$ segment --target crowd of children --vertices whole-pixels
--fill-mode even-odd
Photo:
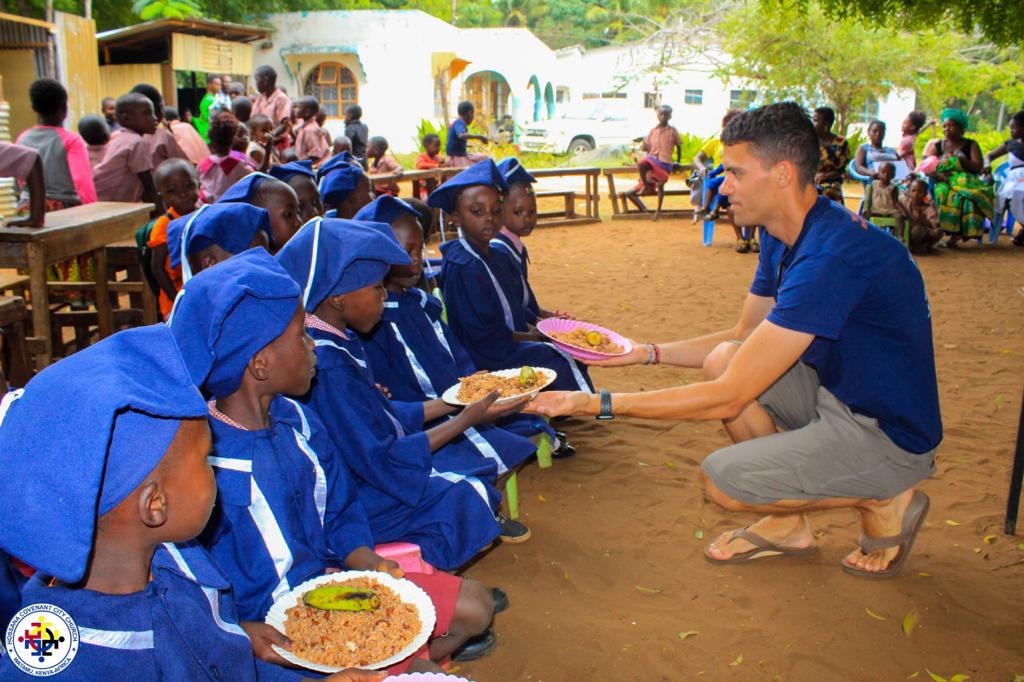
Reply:
[[[497,646],[492,618],[510,604],[506,593],[455,573],[497,542],[525,542],[532,531],[502,511],[502,487],[546,439],[558,458],[576,453],[565,437],[540,417],[519,414],[526,401],[499,405],[495,392],[460,409],[439,399],[443,391],[477,370],[540,365],[557,371],[556,388],[592,389],[586,368],[540,337],[535,323],[556,313],[541,307],[530,285],[525,243],[538,218],[532,177],[516,160],[478,162],[436,189],[428,202],[398,199],[397,185],[371,186],[360,152],[373,172],[395,172],[384,137],[368,137],[356,111],[340,149],[321,132],[317,100],[306,96],[285,109],[269,68],[256,72],[258,95],[247,112],[244,91],[211,77],[203,131],[167,114],[159,90],[142,84],[113,102],[114,131],[106,115],[82,117],[79,136],[62,129],[68,95],[54,80],[35,83],[30,94],[41,123],[20,138],[39,153],[9,144],[3,156],[28,182],[34,225],[43,211],[104,199],[153,202],[155,219],[140,231],[140,252],[158,294],[163,323],[119,333],[54,364],[0,404],[0,507],[14,516],[37,511],[61,519],[61,529],[45,537],[16,522],[0,528],[0,619],[5,627],[20,606],[40,602],[60,607],[78,626],[75,660],[67,664],[68,679],[302,679],[272,647],[289,647],[287,638],[263,621],[275,599],[306,580],[342,569],[381,571],[416,582],[434,602],[437,624],[424,650],[390,670],[436,671],[443,660],[474,660]],[[424,270],[424,244],[434,226],[435,207],[447,213],[465,236],[445,247],[444,302],[430,293]],[[407,575],[375,548],[389,542],[414,543],[437,572]],[[189,155],[173,122],[206,136],[206,155]],[[0,661],[0,679],[20,679],[25,668],[11,656]],[[66,390],[76,395],[66,412],[47,409]],[[331,680],[379,679],[375,675],[346,670]],[[437,139],[427,146],[439,165]],[[40,464],[46,472],[24,480]],[[39,206],[43,186],[51,200]]]

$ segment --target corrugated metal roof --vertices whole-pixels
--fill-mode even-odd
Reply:
[[[97,34],[97,40],[101,48],[127,44],[148,40],[173,33],[184,33],[219,38],[225,40],[240,42],[249,42],[267,38],[273,30],[265,27],[228,23],[195,18],[181,20],[175,19],[160,19],[111,30]]]

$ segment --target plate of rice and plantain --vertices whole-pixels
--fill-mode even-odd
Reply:
[[[441,397],[448,404],[464,406],[471,404],[485,397],[493,391],[497,391],[500,395],[495,404],[507,404],[525,398],[533,399],[542,390],[551,384],[557,377],[557,373],[551,368],[524,366],[522,367],[489,372],[481,371],[469,376],[460,378],[459,382],[446,390]]]

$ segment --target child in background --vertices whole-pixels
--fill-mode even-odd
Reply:
[[[361,121],[362,111],[360,105],[350,105],[345,109],[344,116],[345,127],[344,134],[350,141],[352,156],[362,163],[365,158],[367,151],[368,137],[368,127]]]
[[[287,396],[307,393],[316,368],[312,341],[305,332],[300,288],[269,254],[254,248],[191,280],[182,293],[170,327],[195,382],[215,399],[209,404],[213,463],[219,495],[211,520],[202,538],[231,580],[242,621],[258,658],[284,664],[270,644],[287,645],[286,638],[263,621],[277,594],[338,568],[385,572],[404,577],[396,563],[377,556],[365,512],[355,493],[356,482],[316,413]],[[439,612],[430,651],[447,654],[489,625],[493,608],[491,597],[482,585],[443,573],[432,575],[411,574],[404,576],[426,589]],[[410,658],[398,671],[409,667]]]
[[[241,123],[247,124],[251,119],[253,104],[251,100],[243,94],[235,97],[231,99],[231,105],[230,109],[234,115],[238,118]]]
[[[319,189],[325,210],[325,216],[350,219],[364,206],[370,203],[374,198],[370,188],[370,181],[360,167],[347,162],[341,161],[320,178]],[[334,157],[333,161],[343,157]]]
[[[208,523],[217,490],[207,455],[210,444],[206,402],[193,384],[170,330],[161,324],[120,332],[43,370],[9,406],[0,435],[0,512],[9,520],[0,526],[0,546],[39,570],[23,589],[22,605],[49,604],[64,610],[77,626],[77,638],[50,652],[67,656],[61,677],[71,680],[172,680],[300,681],[303,674],[255,660],[249,639],[240,627],[230,583],[207,551],[192,541]],[[28,679],[20,652],[0,660],[1,679]],[[53,513],[58,503],[63,521],[43,535],[31,531],[32,519]],[[333,682],[378,679],[348,670],[330,678]],[[52,410],[55,399],[69,409]],[[73,659],[63,647],[75,647]]]
[[[444,166],[446,162],[445,158],[440,155],[440,137],[432,133],[424,136],[422,140],[422,145],[424,150],[417,158],[415,164],[415,168],[419,170],[434,169]]]
[[[106,145],[110,138],[111,134],[104,118],[98,115],[87,115],[80,119],[78,125],[79,135],[85,140],[90,165],[94,172],[106,153]]]
[[[38,116],[38,124],[22,132],[17,138],[17,143],[37,150],[42,161],[46,184],[47,210],[51,211],[93,202],[98,199],[86,144],[81,136],[62,128],[68,112],[68,94],[60,83],[51,79],[38,79],[32,83],[29,89],[29,97],[33,109]]]
[[[293,188],[286,183],[272,176],[258,172],[250,175],[236,183],[224,193],[218,203],[245,203],[266,209],[269,214],[271,239],[268,249],[273,255],[298,231],[302,224],[299,214],[298,198]]]
[[[449,180],[431,194],[428,203],[452,216],[463,236],[440,245],[444,260],[442,274],[444,296],[451,328],[471,355],[474,365],[482,369],[495,370],[530,365],[550,368],[558,374],[552,390],[593,390],[586,368],[552,344],[541,342],[542,336],[526,320],[526,307],[518,304],[523,298],[522,279],[513,262],[503,254],[494,252],[489,243],[498,234],[502,217],[502,193],[508,190],[508,183],[493,162],[488,159],[468,168]]]
[[[902,135],[901,140],[897,147],[898,158],[907,162],[907,167],[914,170],[917,166],[915,158],[915,146],[918,136],[928,128],[936,125],[936,121],[931,121],[926,124],[927,117],[922,111],[911,111],[902,123],[901,128]]]
[[[329,157],[329,148],[325,140],[321,129],[316,120],[316,116],[319,112],[319,101],[314,97],[308,96],[298,99],[295,109],[298,117],[303,120],[296,129],[294,148],[299,160],[311,160],[315,166],[320,164]]]
[[[298,209],[300,222],[304,224],[315,217],[323,217],[324,209],[316,182],[311,160],[306,161],[298,161],[273,167],[268,171],[271,176],[286,183],[295,191],[298,201]]]
[[[210,155],[209,147],[193,126],[180,120],[179,113],[175,107],[164,106],[164,113],[165,124],[174,136],[177,143],[185,153],[189,161],[197,166]]]
[[[260,114],[252,116],[248,124],[250,135],[250,141],[246,153],[252,165],[262,169],[268,152],[270,157],[268,166],[271,168],[278,163],[278,155],[271,136],[273,125],[269,118]]]
[[[187,155],[177,142],[173,133],[167,128],[161,125],[164,118],[164,109],[162,95],[154,86],[146,84],[139,84],[134,87],[131,92],[141,94],[147,97],[152,103],[157,122],[156,130],[151,134],[144,136],[151,152],[153,167],[157,167],[166,160],[170,158],[188,159]]]
[[[172,221],[168,227],[168,244],[171,268],[182,268],[182,284],[187,284],[193,275],[227,260],[233,256],[254,247],[268,248],[270,240],[270,225],[269,214],[265,209],[241,203],[203,205],[193,213]]]
[[[474,140],[487,144],[490,140],[485,136],[470,133],[468,127],[473,121],[475,117],[475,108],[471,101],[462,101],[457,108],[458,116],[448,128],[446,146],[447,165],[455,167],[467,167],[486,158],[484,154],[468,154],[467,142]]]
[[[376,383],[357,333],[368,334],[381,319],[385,294],[382,281],[391,265],[410,265],[410,261],[386,225],[333,219],[318,219],[306,224],[276,258],[304,290],[307,331],[315,340],[319,371],[310,393],[304,399],[324,421],[334,442],[360,481],[357,494],[366,509],[375,542],[405,541],[420,545],[425,560],[444,571],[459,568],[502,533],[510,539],[527,539],[530,530],[515,521],[495,518],[494,510],[500,502],[500,493],[486,480],[449,471],[443,464],[450,454],[445,447],[470,427],[496,419],[522,408],[522,403],[493,407],[496,392],[465,408],[458,416],[424,432],[423,426],[455,411],[441,400],[413,403],[391,401]],[[476,469],[493,477],[495,464],[477,456]]]
[[[155,204],[154,215],[159,215],[163,210],[152,176],[153,163],[149,145],[144,136],[153,134],[156,128],[157,121],[151,100],[139,93],[128,93],[117,100],[117,115],[122,128],[108,143],[104,159],[95,170],[95,185],[99,200],[133,202],[144,201]]]
[[[201,187],[200,192],[200,200],[208,204],[216,202],[223,193],[236,182],[252,172],[245,155],[233,150],[233,145],[238,132],[239,122],[230,112],[222,112],[215,117],[209,129],[210,148],[213,153],[199,165]]]
[[[195,211],[198,200],[198,178],[196,170],[189,162],[179,159],[169,159],[158,167],[154,175],[157,189],[163,203],[167,208],[166,212],[155,221],[146,242],[150,253],[150,271],[159,289],[159,304],[162,316],[166,320],[170,315],[176,295],[182,286],[182,274],[180,265],[176,267],[171,265],[168,244],[168,228],[171,222]]]
[[[341,135],[333,139],[332,147],[333,155],[336,156],[345,153],[352,154],[352,146],[351,141],[346,135]]]
[[[373,136],[368,143],[367,153],[370,164],[369,171],[370,175],[381,174],[395,174],[400,176],[403,171],[402,166],[391,156],[387,155],[389,144],[383,136]],[[384,194],[394,197],[398,196],[400,189],[396,180],[390,180],[374,184],[374,191],[376,195]]]
[[[117,122],[116,111],[116,100],[112,97],[104,97],[101,103],[101,111],[106,121],[111,132],[112,133],[120,128],[120,124]]]
[[[905,211],[900,201],[898,187],[892,182],[895,175],[895,168],[892,162],[886,161],[879,164],[876,171],[877,177],[866,187],[860,213],[869,220],[878,217],[896,219],[897,225],[892,232],[898,239],[903,240],[905,227]]]
[[[317,124],[321,129],[321,131],[328,149],[329,150],[332,148],[333,142],[331,134],[325,126],[327,116],[326,111],[322,108],[320,108],[315,118]]]
[[[929,198],[927,181],[919,177],[915,177],[911,181],[908,189],[901,198],[901,205],[906,213],[907,227],[909,231],[908,242],[911,250],[917,252],[931,250],[941,238],[939,227],[938,215],[934,205]]]
[[[657,111],[658,123],[642,141],[641,148],[647,154],[637,164],[640,177],[638,184],[624,195],[642,212],[649,211],[639,196],[657,194],[668,180],[673,169],[673,156],[678,163],[681,156],[682,141],[678,130],[669,124],[673,113],[672,106],[660,105]],[[654,217],[658,218],[658,211]]]

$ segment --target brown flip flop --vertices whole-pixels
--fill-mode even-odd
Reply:
[[[714,564],[734,564],[747,563],[758,559],[777,556],[807,556],[815,554],[818,548],[814,545],[803,548],[795,548],[778,545],[751,531],[748,526],[731,532],[726,544],[735,540],[743,540],[754,545],[754,549],[734,555],[727,559],[718,559],[709,554],[710,544],[704,551],[704,558]]]
[[[902,531],[899,535],[877,538],[869,538],[862,535],[858,541],[861,551],[866,555],[878,550],[893,547],[899,547],[899,551],[883,571],[866,571],[850,565],[844,560],[840,560],[842,570],[853,576],[874,580],[890,578],[899,572],[907,558],[930,507],[930,499],[924,492],[915,491],[905,513],[902,525]]]

